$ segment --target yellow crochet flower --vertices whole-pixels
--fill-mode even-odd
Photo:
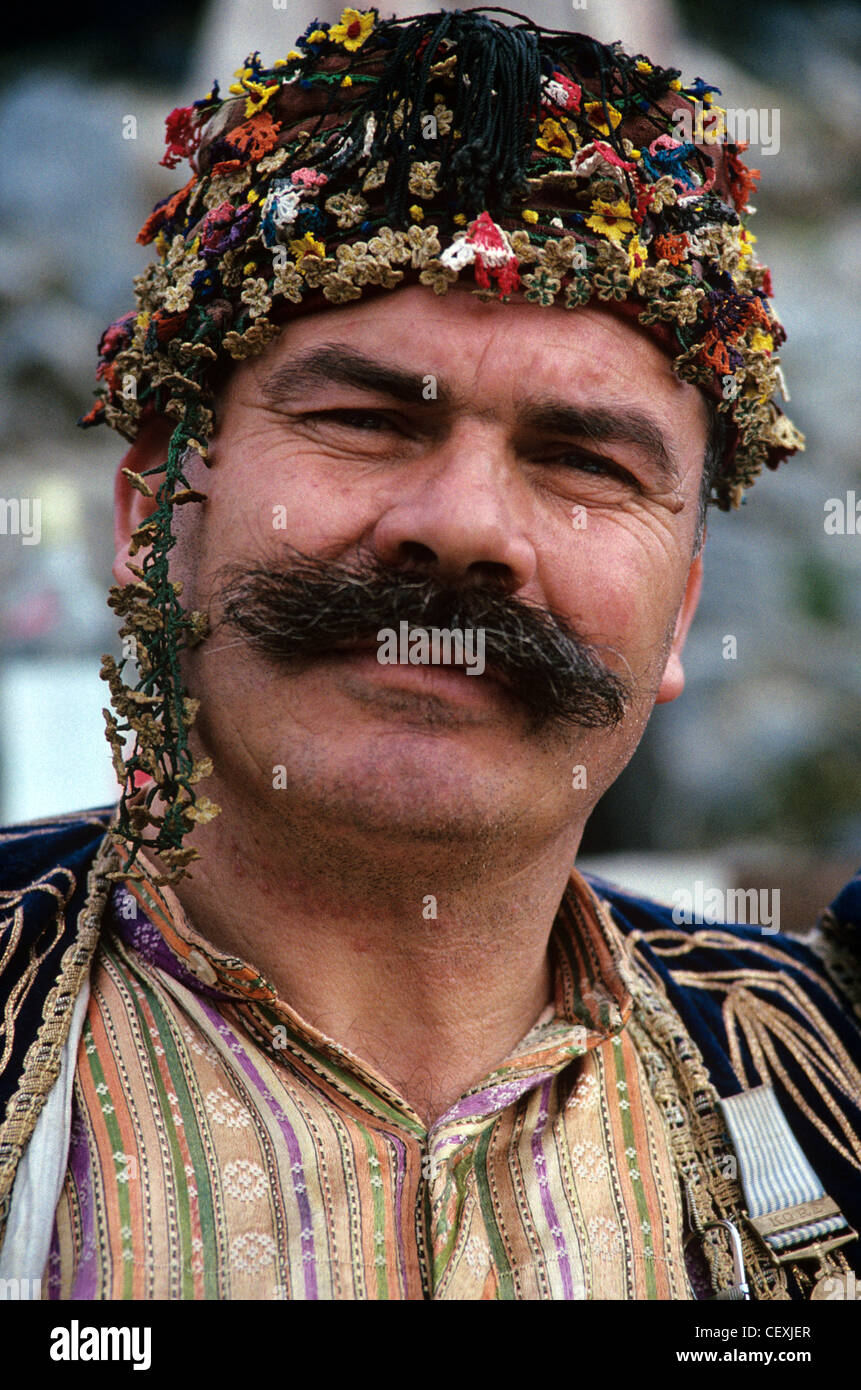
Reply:
[[[751,348],[756,351],[761,351],[772,352],[774,348],[774,340],[772,335],[764,333],[760,330],[756,330],[751,337],[750,342]]]
[[[744,269],[753,256],[753,244],[757,241],[757,237],[746,228],[741,228],[739,235],[739,262],[740,268]]]
[[[355,52],[366,42],[374,26],[375,14],[373,10],[361,13],[354,8],[348,7],[343,10],[340,23],[329,28],[328,37],[331,42],[340,43],[350,52]]]
[[[612,241],[618,243],[635,231],[635,224],[631,215],[631,208],[623,198],[612,202],[599,198],[592,201],[592,215],[586,219],[586,225],[596,232],[607,237]]]
[[[585,103],[584,110],[593,129],[606,136],[610,135],[610,130],[608,126],[606,117],[609,117],[610,126],[614,129],[618,127],[622,119],[621,113],[608,102],[605,115],[604,103],[597,101]]]
[[[648,254],[646,247],[640,241],[636,235],[628,244],[629,267],[627,273],[632,282],[637,280],[641,275],[647,264]]]
[[[276,82],[268,86],[252,80],[246,80],[242,85],[249,94],[245,104],[245,114],[247,119],[259,112],[280,89]]]
[[[325,253],[325,246],[323,242],[316,240],[311,232],[306,232],[301,239],[290,240],[290,249],[298,263],[304,256],[309,255],[323,257]]]
[[[560,123],[550,117],[540,124],[540,135],[536,142],[538,147],[550,153],[569,159],[573,157],[574,150],[568,135]]]

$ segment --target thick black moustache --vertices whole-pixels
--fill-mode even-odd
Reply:
[[[212,626],[232,627],[254,650],[297,668],[345,644],[376,638],[379,628],[396,628],[402,619],[417,627],[483,629],[486,666],[507,679],[511,692],[528,710],[536,729],[552,724],[600,729],[616,727],[622,720],[632,692],[630,684],[606,667],[593,647],[578,636],[564,618],[491,587],[444,587],[421,571],[390,570],[371,558],[353,566],[292,553],[296,556],[276,566],[230,567],[220,573],[213,603],[218,615]]]

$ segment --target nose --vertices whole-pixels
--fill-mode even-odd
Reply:
[[[399,475],[398,491],[373,527],[372,546],[381,562],[395,569],[423,569],[443,583],[455,586],[492,585],[512,594],[528,585],[536,572],[536,552],[527,532],[529,502],[525,484],[517,477],[503,442],[494,431],[475,428],[455,432],[442,447]]]

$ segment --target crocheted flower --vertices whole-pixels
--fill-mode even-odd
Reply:
[[[542,104],[555,106],[572,113],[577,113],[580,108],[582,93],[581,87],[560,71],[555,70],[550,77],[541,77]]]
[[[442,253],[441,259],[444,265],[458,271],[468,264],[474,265],[476,282],[480,289],[487,290],[491,289],[491,277],[496,280],[500,297],[512,293],[519,287],[520,279],[517,269],[518,260],[503,232],[485,210],[470,225],[466,234],[458,234],[451,246]]]
[[[411,257],[405,234],[400,231],[396,232],[388,227],[382,227],[370,241],[368,247],[371,254],[387,262],[403,263]]]
[[[654,246],[657,256],[673,265],[677,265],[687,258],[689,247],[688,237],[684,234],[665,234],[655,238]]]
[[[509,244],[520,265],[535,263],[539,258],[539,252],[532,242],[527,231],[523,229],[516,229],[508,235]]]
[[[229,250],[222,255],[219,265],[219,271],[223,285],[227,288],[235,288],[242,283],[244,276],[243,266],[244,252]]]
[[[284,163],[288,157],[288,149],[281,147],[266,155],[257,163],[256,168],[257,173],[264,175],[276,172]]]
[[[325,247],[323,242],[316,240],[311,232],[306,232],[302,238],[291,240],[289,244],[298,264],[303,258],[312,257],[323,257],[325,253]]]
[[[377,263],[376,258],[368,253],[368,243],[360,241],[350,245],[341,245],[336,248],[337,270],[338,276],[343,279],[349,279],[358,284],[369,283],[373,276],[374,268]]]
[[[738,235],[739,264],[741,268],[745,268],[753,257],[753,244],[757,241],[757,237],[745,228],[740,228]]]
[[[618,127],[622,119],[621,113],[610,103],[606,103],[606,110],[604,103],[599,101],[592,101],[585,104],[584,111],[588,118],[590,125],[600,133],[609,137],[610,128],[614,129]]]
[[[635,225],[629,204],[623,198],[611,202],[598,198],[593,200],[591,214],[586,220],[586,225],[596,232],[615,242],[621,242],[623,238],[635,231]]]
[[[451,129],[453,118],[453,112],[439,100],[434,106],[433,111],[433,115],[436,121],[438,134],[443,136],[449,133]]]
[[[283,184],[272,188],[263,203],[261,210],[261,227],[265,244],[271,247],[279,240],[281,235],[294,224],[302,202],[303,190]]]
[[[547,240],[540,254],[540,262],[544,269],[552,276],[561,278],[571,270],[584,270],[588,263],[585,253],[572,236],[567,236],[559,240]]]
[[[437,177],[440,170],[440,161],[416,161],[411,164],[408,185],[410,192],[417,196],[428,199],[432,198],[440,189]]]
[[[730,184],[730,193],[737,211],[742,212],[747,210],[750,193],[755,190],[756,181],[761,177],[761,170],[747,168],[739,158],[735,150],[728,147],[725,151],[725,158]],[[748,148],[748,142],[742,141],[736,148],[739,153]]]
[[[565,159],[571,159],[574,153],[574,148],[568,134],[559,122],[552,118],[546,118],[540,125],[540,135],[536,142],[537,147]]]
[[[587,304],[592,296],[592,289],[589,279],[584,275],[576,275],[567,287],[565,301],[566,308],[575,308]]]
[[[200,114],[193,105],[174,109],[166,119],[166,138],[167,150],[160,163],[164,168],[175,169],[182,158],[189,158],[199,146],[201,135]]]
[[[634,161],[621,158],[611,146],[601,141],[595,140],[581,148],[572,160],[572,169],[583,178],[596,174],[600,177],[609,178],[615,183],[622,183],[624,173],[634,171],[636,167]]]
[[[305,282],[293,264],[288,264],[277,269],[272,286],[272,293],[286,298],[295,303],[301,303],[305,286]]]
[[[279,128],[275,125],[271,112],[262,111],[231,130],[225,138],[227,144],[240,156],[250,160],[257,160],[272,150],[278,142]]]
[[[765,333],[758,329],[751,335],[750,342],[750,347],[756,351],[762,351],[770,353],[774,350],[774,337],[769,333]]]
[[[347,229],[356,225],[362,221],[368,211],[368,202],[358,194],[342,194],[331,195],[324,203],[326,210],[336,217],[338,228]]]
[[[267,313],[272,304],[266,281],[261,278],[253,278],[244,282],[240,297],[242,302],[249,306],[250,313],[253,318],[257,318]]]
[[[525,296],[527,301],[547,306],[554,304],[556,294],[561,290],[561,281],[557,278],[550,275],[543,268],[535,272],[522,277],[522,283],[526,287]]]
[[[268,343],[278,336],[279,329],[270,323],[264,321],[255,323],[242,334],[232,331],[227,333],[223,340],[224,345],[232,358],[240,360],[259,353]]]
[[[280,85],[277,81],[264,84],[249,79],[243,82],[238,88],[234,86],[230,87],[230,92],[245,90],[248,94],[245,104],[245,116],[250,117],[258,113],[280,89]]]
[[[312,288],[319,288],[336,269],[337,261],[333,258],[314,253],[302,255],[297,264],[297,269],[304,278],[306,284]]]
[[[311,167],[303,166],[294,170],[291,176],[293,184],[308,189],[324,186],[329,181],[327,175]]]
[[[438,255],[441,249],[441,245],[438,238],[438,229],[434,224],[424,228],[414,226],[409,228],[406,233],[406,241],[410,254],[410,263],[413,268],[423,268],[427,262]]]
[[[636,286],[637,292],[644,297],[652,299],[657,297],[661,291],[675,285],[678,277],[670,268],[667,260],[659,260],[655,266],[646,266],[638,280]]]
[[[213,176],[204,197],[205,206],[211,210],[218,207],[225,201],[231,201],[247,189],[252,179],[251,169],[237,160],[225,162],[224,172]]]
[[[322,25],[316,19],[310,23],[304,34],[297,39],[298,48],[312,54],[317,54],[319,44],[328,42],[328,25]]]
[[[360,13],[356,8],[348,7],[343,10],[340,23],[329,28],[328,35],[330,42],[343,45],[346,50],[354,52],[364,45],[372,31],[378,13],[374,10]]]
[[[673,205],[678,202],[678,195],[672,179],[669,175],[662,175],[647,191],[647,203],[649,212],[657,215],[666,207]]]
[[[362,187],[363,192],[371,191],[383,185],[386,178],[389,166],[389,161],[385,160],[379,160],[368,171],[363,180]]]
[[[438,258],[433,258],[427,264],[420,274],[419,279],[421,283],[433,289],[435,294],[441,295],[446,293],[450,285],[459,279],[456,271],[448,267]]]
[[[337,304],[343,303],[360,298],[362,293],[361,288],[349,279],[336,275],[327,277],[323,285],[323,293],[325,298],[331,302]]]
[[[592,285],[599,298],[604,301],[612,299],[619,301],[625,300],[632,286],[631,278],[615,268],[611,268],[604,272],[599,272],[593,277]]]
[[[405,273],[385,261],[377,258],[371,258],[371,264],[368,273],[368,283],[386,288],[393,288],[402,282]]]
[[[636,281],[641,275],[646,266],[648,258],[648,250],[635,235],[628,244],[628,249],[629,264],[627,274],[632,282]]]
[[[677,293],[672,303],[673,317],[679,324],[688,324],[696,322],[700,311],[700,302],[704,297],[705,293],[703,289],[688,285],[684,285]]]
[[[194,291],[191,282],[191,276],[179,283],[168,287],[164,295],[164,307],[170,313],[180,313],[188,309],[193,299]]]

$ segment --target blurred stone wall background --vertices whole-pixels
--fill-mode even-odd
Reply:
[[[655,853],[669,865],[711,863],[727,880],[785,884],[793,918],[803,921],[836,890],[861,855],[861,655],[861,527],[840,536],[824,530],[828,499],[861,498],[858,303],[861,298],[861,213],[857,173],[861,162],[861,12],[855,5],[775,0],[523,0],[519,8],[550,27],[583,29],[722,87],[722,105],[780,113],[780,149],[768,154],[754,143],[746,159],[764,173],[753,228],[774,278],[776,304],[790,335],[782,356],[793,399],[790,414],[808,436],[808,452],[758,482],[740,513],[711,515],[703,602],[687,648],[688,687],[679,702],[658,709],[634,761],[591,819],[583,851],[634,881],[655,877]],[[268,62],[283,54],[313,18],[337,19],[343,6],[324,0],[211,0],[210,4],[146,0],[78,6],[63,18],[17,13],[6,27],[6,53],[0,68],[0,140],[7,188],[0,209],[0,499],[41,499],[40,543],[0,533],[0,822],[112,801],[115,791],[100,714],[107,692],[97,676],[100,652],[119,647],[104,595],[110,581],[112,480],[123,442],[108,430],[80,432],[73,422],[89,405],[97,339],[106,324],[131,306],[130,281],[150,257],[134,236],[154,202],[180,186],[182,172],[162,169],[164,117],[171,108],[201,96],[216,76],[225,88],[242,56],[256,48]],[[419,13],[430,6],[413,0],[380,12]],[[736,638],[736,659],[724,659],[727,635]]]

